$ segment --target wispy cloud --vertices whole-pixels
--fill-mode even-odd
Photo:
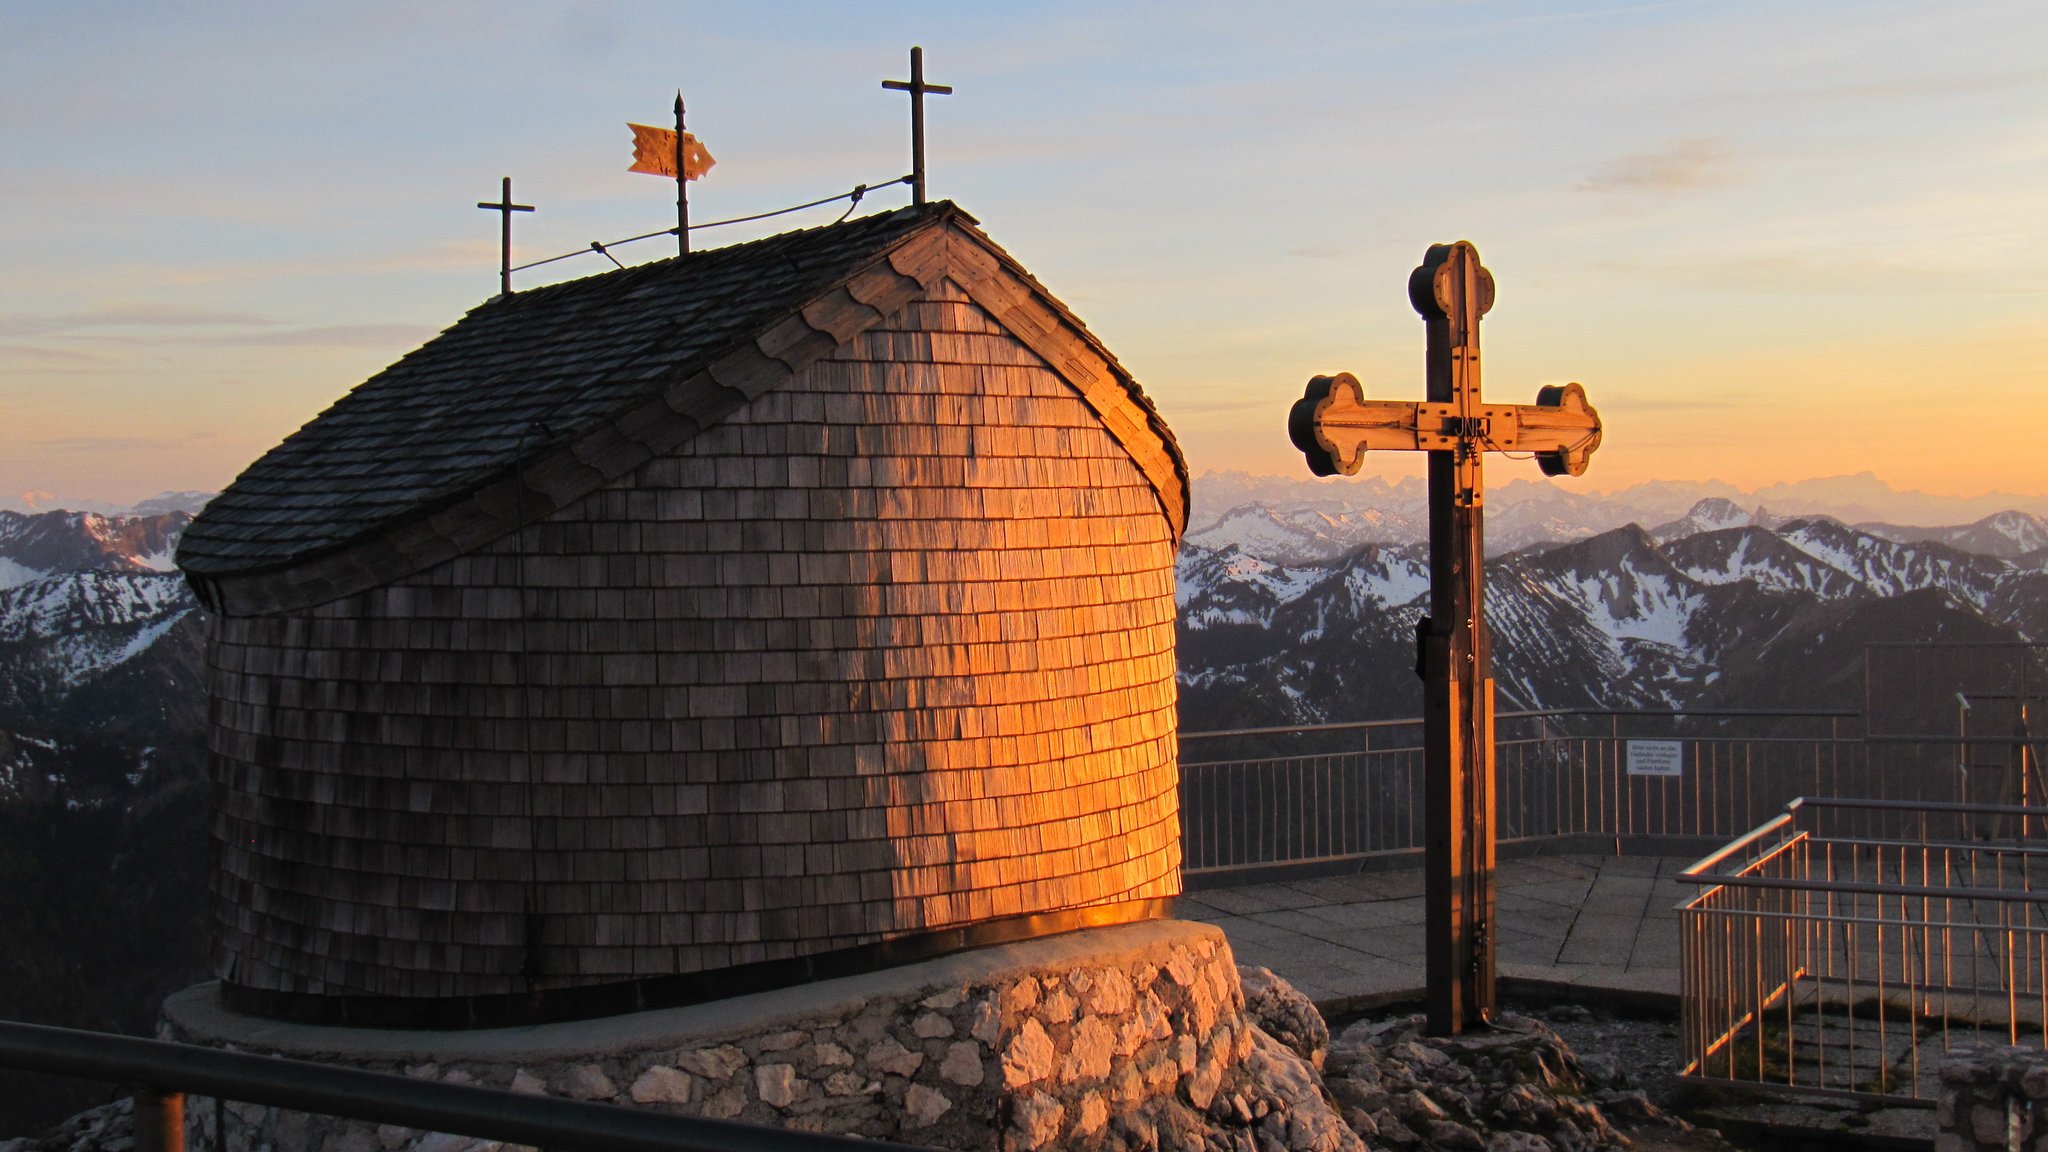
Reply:
[[[1175,416],[1191,416],[1246,412],[1270,414],[1274,407],[1272,397],[1251,397],[1241,400],[1217,401],[1174,401],[1167,406]]]
[[[1691,256],[1668,264],[1618,260],[1600,261],[1602,267],[1704,290],[1725,292],[1848,295],[1954,294],[2027,295],[2048,291],[2048,282],[2036,275],[1984,276],[1979,266],[1958,261],[1945,265],[1925,260],[1882,253],[1845,250]]]
[[[432,326],[405,324],[353,324],[272,330],[249,333],[231,333],[205,339],[199,342],[244,346],[347,348],[409,348],[422,342],[436,332]]]
[[[71,314],[0,318],[0,334],[34,339],[87,340],[102,348],[160,348],[164,346],[407,349],[429,339],[437,329],[429,325],[377,323],[283,327],[277,319],[244,314],[145,308]],[[106,356],[73,348],[18,342],[0,343],[0,372],[78,372],[112,367],[115,361]]]
[[[191,442],[192,437],[96,436],[46,438],[34,442],[37,447],[53,454],[94,454],[114,452],[156,451],[183,449]]]
[[[94,329],[182,329],[200,327],[263,327],[278,324],[276,319],[252,313],[151,303],[121,303],[68,313],[0,317],[0,335],[35,336]]]
[[[106,358],[92,353],[72,349],[44,347],[26,343],[0,343],[0,371],[29,369],[36,370],[84,370],[106,365]]]
[[[1720,398],[1706,399],[1655,398],[1622,396],[1603,400],[1601,406],[1611,411],[1644,411],[1648,412],[1739,409],[1753,405],[1756,399],[1746,394],[1736,394]]]
[[[151,270],[171,284],[190,285],[245,281],[321,278],[341,276],[464,270],[494,275],[500,250],[496,241],[466,240],[440,243],[413,250],[395,250],[366,254],[337,254],[314,260],[299,258],[288,259],[191,262]],[[523,260],[532,256],[522,249],[517,258]]]
[[[1735,163],[1734,150],[1723,140],[1701,137],[1686,137],[1673,140],[1662,150],[1624,155],[1575,187],[1581,191],[1663,198],[1738,183],[1745,175]]]

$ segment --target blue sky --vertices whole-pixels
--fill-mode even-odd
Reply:
[[[507,174],[536,213],[517,220],[520,259],[568,251],[669,224],[672,187],[628,172],[628,120],[662,123],[678,85],[719,167],[691,190],[697,220],[782,207],[906,170],[905,99],[879,89],[924,44],[930,76],[959,90],[930,104],[932,194],[956,199],[1100,333],[1160,403],[1197,469],[1300,470],[1281,424],[1309,374],[1349,369],[1380,397],[1419,391],[1422,327],[1404,300],[1404,278],[1430,242],[1473,239],[1497,277],[1500,298],[1486,325],[1489,395],[1526,400],[1541,383],[1583,380],[1610,429],[1584,485],[1717,478],[1747,486],[1869,469],[1899,487],[1961,494],[2048,491],[2048,210],[2048,5],[2014,3],[929,4],[1,4],[0,14],[0,498],[132,500],[165,489],[217,487],[283,435],[495,290],[496,218],[475,208]],[[715,244],[833,218],[821,210],[698,238]],[[545,279],[608,268],[594,255],[550,266]],[[629,262],[667,254],[656,239],[620,251]],[[1374,462],[1407,475],[1419,461]]]

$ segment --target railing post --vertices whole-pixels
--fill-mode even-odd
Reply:
[[[177,1092],[165,1092],[146,1087],[134,1093],[132,1118],[135,1152],[184,1152],[184,1094]]]
[[[1613,856],[1622,856],[1622,831],[1625,821],[1623,813],[1629,806],[1626,777],[1623,773],[1623,753],[1619,730],[1619,713],[1610,713],[1610,755],[1613,784],[1613,807],[1609,814],[1614,841]]]

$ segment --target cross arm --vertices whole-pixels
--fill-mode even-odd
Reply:
[[[918,93],[925,93],[946,95],[953,94],[953,86],[925,83],[921,81],[906,82],[902,81],[885,80],[881,83],[885,89]]]
[[[1601,438],[1600,420],[1578,383],[1541,388],[1535,405],[1476,404],[1364,400],[1358,380],[1347,372],[1333,377],[1315,376],[1289,415],[1290,436],[1316,475],[1356,474],[1368,450],[1452,451],[1468,443],[1483,451],[1526,452],[1535,456],[1546,475],[1581,475]]]

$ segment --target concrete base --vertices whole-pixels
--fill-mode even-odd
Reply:
[[[578,1021],[479,1030],[384,1030],[280,1022],[236,1013],[221,1004],[217,982],[203,983],[167,997],[162,1012],[165,1023],[187,1042],[335,1063],[555,1063],[641,1049],[695,1047],[820,1016],[856,1016],[871,1002],[916,999],[947,988],[1013,983],[1020,977],[1092,964],[1149,960],[1161,964],[1178,948],[1228,948],[1221,930],[1193,921],[1158,920],[1036,939],[969,951],[915,964],[696,1005]]]
[[[583,1021],[475,1031],[394,1031],[279,1023],[227,1011],[212,984],[189,989],[166,1000],[165,1038],[500,1088],[942,1147],[1023,1152],[1045,1147],[1134,1149],[1246,1142],[1324,1152],[1363,1147],[1324,1101],[1314,1069],[1251,1025],[1228,941],[1215,926],[1171,920],[1093,929],[968,952],[903,967],[695,1006]],[[224,1147],[239,1152],[268,1144],[279,1152],[464,1152],[472,1145],[441,1136],[231,1104]],[[189,1108],[191,1139],[212,1143],[213,1108]]]

